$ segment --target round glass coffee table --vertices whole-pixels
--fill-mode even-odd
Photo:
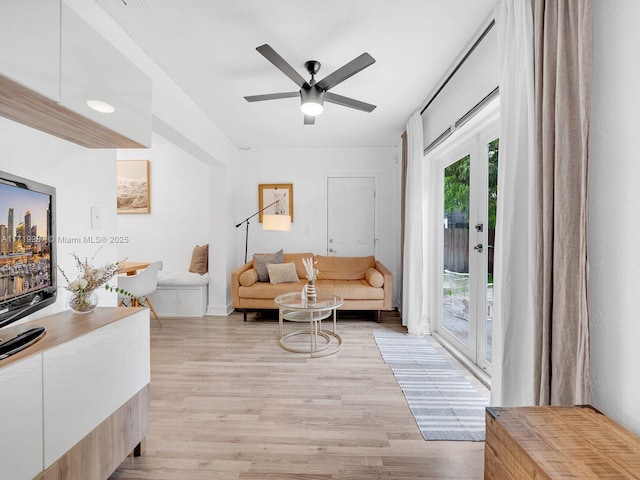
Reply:
[[[333,295],[319,293],[314,303],[302,298],[300,292],[293,292],[277,296],[274,300],[279,309],[279,344],[281,348],[294,353],[305,353],[313,357],[318,357],[330,355],[338,351],[342,343],[342,338],[336,333],[337,319],[336,311],[344,302],[343,298]],[[299,335],[309,335],[309,348],[287,345],[286,340]],[[309,322],[309,329],[298,329],[284,333],[284,320],[301,323]],[[333,331],[322,330],[322,320],[329,318],[333,315]]]

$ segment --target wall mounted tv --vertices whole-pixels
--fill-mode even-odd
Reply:
[[[57,289],[56,281],[55,188],[0,171],[0,328],[55,302]]]

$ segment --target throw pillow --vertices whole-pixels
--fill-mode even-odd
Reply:
[[[285,263],[281,264],[266,264],[269,274],[269,280],[271,284],[290,283],[299,281],[296,271],[295,263]]]
[[[268,271],[266,266],[268,263],[273,264],[279,264],[284,263],[284,254],[282,249],[277,252],[269,254],[254,254],[253,259],[253,266],[256,270],[258,274],[258,281],[263,282],[269,282],[269,276]]]
[[[373,268],[369,268],[365,273],[365,277],[371,286],[376,287],[382,287],[384,284],[384,275],[377,270]]]
[[[257,272],[255,269],[252,268],[242,273],[239,277],[239,283],[243,286],[247,287],[253,284],[258,281],[258,277]]]
[[[189,272],[197,273],[202,275],[208,272],[208,244],[201,246],[196,246],[192,253],[191,263],[189,268]]]

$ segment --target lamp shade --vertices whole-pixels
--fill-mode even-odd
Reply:
[[[263,230],[286,231],[291,231],[291,215],[271,215],[263,214],[262,218]]]

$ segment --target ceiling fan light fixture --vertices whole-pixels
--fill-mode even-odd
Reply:
[[[374,110],[377,106],[347,97],[328,91],[374,63],[375,59],[366,52],[347,63],[319,81],[314,78],[319,72],[321,65],[319,61],[311,60],[305,62],[305,68],[311,77],[310,80],[306,80],[268,44],[263,44],[255,49],[286,76],[301,90],[297,91],[245,96],[245,100],[249,102],[256,102],[295,97],[299,95],[301,101],[300,108],[304,114],[304,125],[314,125],[316,116],[320,115],[323,111],[324,100],[330,103],[370,113]]]
[[[301,96],[301,110],[305,115],[314,116],[320,115],[323,111],[324,91],[318,87],[312,86],[308,88],[302,88],[300,92]]]
[[[306,102],[301,105],[301,111],[305,114],[311,116],[316,116],[320,115],[323,111],[323,106],[321,103],[317,103],[313,101]]]

